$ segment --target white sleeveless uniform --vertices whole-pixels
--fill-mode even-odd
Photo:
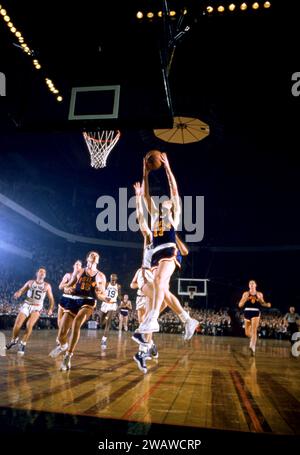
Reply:
[[[136,310],[144,308],[149,298],[143,294],[142,289],[145,283],[150,282],[148,283],[153,283],[154,278],[152,273],[150,269],[151,269],[151,261],[153,253],[153,248],[152,243],[144,248],[143,260],[141,269],[139,269],[137,278],[138,288],[136,302]]]
[[[39,284],[35,281],[34,280],[27,292],[27,294],[24,302],[20,310],[20,312],[24,313],[28,318],[30,314],[35,311],[41,311],[43,307],[43,303],[46,295],[46,290],[47,286],[45,282],[41,284]]]
[[[117,284],[113,285],[109,282],[108,285],[106,289],[106,293],[107,297],[111,299],[109,303],[105,302],[102,302],[101,306],[101,310],[103,313],[107,313],[109,311],[116,311],[117,309],[117,304],[118,292],[119,292]]]

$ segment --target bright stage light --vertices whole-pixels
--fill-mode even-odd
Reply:
[[[61,102],[63,100],[62,96],[58,96],[57,99],[57,101]]]
[[[221,6],[218,6],[217,10],[218,8],[218,12],[224,12],[225,9],[224,6],[220,5]]]
[[[138,19],[142,19],[143,17],[143,13],[140,11],[138,11],[136,15],[136,16]]]
[[[242,3],[240,7],[241,10],[244,11],[247,9],[247,4],[246,3]]]
[[[234,4],[230,4],[228,8],[229,8],[230,11],[234,11],[236,7],[236,5]]]

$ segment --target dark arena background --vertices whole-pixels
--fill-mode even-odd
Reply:
[[[195,453],[204,449],[242,451],[247,445],[253,449],[292,449],[300,446],[300,332],[300,308],[299,125],[300,115],[299,12],[295,1],[140,0],[73,3],[0,0],[0,440],[11,450],[24,450],[39,454],[42,449],[75,451],[82,448],[88,453],[140,453],[170,449]],[[159,356],[147,360],[147,373],[133,359],[139,347],[132,338],[139,325],[136,306],[136,290],[129,287],[143,257],[143,238],[136,223],[134,182],[143,182],[143,157],[152,149],[166,153],[182,200],[182,225],[178,232],[190,251],[170,278],[170,290],[178,299],[185,312],[198,323],[193,336],[186,340],[186,322],[168,307],[159,315],[159,333],[153,333]],[[121,288],[105,345],[100,298],[89,320],[84,320],[70,370],[60,371],[65,354],[52,358],[49,354],[58,342],[58,308],[63,291],[58,286],[67,271],[72,275],[74,262],[79,259],[85,268],[88,251],[100,253],[99,268],[109,283],[111,274],[116,274]],[[46,268],[45,281],[51,285],[55,304],[51,315],[49,292],[43,308],[33,313],[40,316],[26,345],[21,343],[32,315],[26,314],[17,345],[8,350],[16,318],[34,291],[25,289],[22,296],[14,294],[30,280],[35,280],[38,269]],[[261,306],[257,333],[256,350],[244,333],[248,326],[247,314],[238,305],[253,279],[268,306]],[[170,194],[164,166],[149,173],[150,194],[158,196]],[[127,294],[132,305],[128,318],[128,331],[119,329],[123,296]]]

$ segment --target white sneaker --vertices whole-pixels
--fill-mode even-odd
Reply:
[[[71,360],[72,354],[67,354],[67,352],[64,356],[63,360],[60,367],[60,371],[67,371],[71,369]]]
[[[199,320],[198,322],[196,319],[189,318],[185,325],[185,331],[184,340],[190,340],[194,334],[195,331],[199,324]]]
[[[67,342],[66,344],[62,345],[59,345],[54,348],[49,354],[50,357],[55,358],[59,356],[59,355],[67,350],[68,346]]]
[[[160,328],[159,329],[159,324],[157,318],[153,317],[148,319],[147,319],[141,323],[138,329],[139,333],[148,333],[159,332]]]

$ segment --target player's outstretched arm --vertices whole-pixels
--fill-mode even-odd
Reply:
[[[26,282],[19,290],[15,292],[13,296],[16,300],[22,296],[28,290],[31,285],[33,281],[34,280],[30,280]]]
[[[136,198],[136,212],[139,225],[139,227],[145,239],[146,236],[151,236],[151,232],[148,226],[148,224],[145,218],[144,214],[142,201],[143,189],[138,181],[132,186],[134,186]]]
[[[174,197],[178,196],[178,189],[176,180],[174,175],[172,171],[171,170],[170,164],[167,157],[166,153],[162,153],[161,156],[161,160],[164,166],[168,180],[170,190],[170,194],[171,198]]]
[[[74,291],[73,287],[77,282],[84,271],[83,267],[79,272],[73,272],[73,273],[70,279],[65,285],[63,289],[64,293],[70,294]]]
[[[135,273],[133,280],[132,278],[132,282],[130,284],[130,288],[133,289],[138,289],[138,281],[137,281],[139,270]]]
[[[143,176],[142,189],[144,201],[146,206],[147,210],[151,216],[154,216],[158,211],[158,210],[153,200],[150,195],[149,188],[149,180],[148,178],[149,174],[149,170],[147,166],[146,160],[144,157],[143,162]]]
[[[271,303],[267,302],[265,302],[263,294],[260,292],[256,293],[258,294],[258,300],[261,305],[262,306],[268,308],[272,307],[271,306]]]
[[[170,194],[171,199],[173,203],[173,223],[175,228],[178,228],[180,221],[181,212],[179,196],[177,183],[174,175],[171,169],[166,153],[162,153],[161,156],[161,160],[164,166],[168,180],[169,184]]]
[[[49,300],[50,306],[49,310],[48,311],[48,315],[50,316],[52,315],[55,303],[54,298],[52,291],[52,288],[50,284],[48,284],[47,291],[47,296]]]
[[[62,279],[58,287],[59,287],[59,290],[63,291],[63,290],[66,286],[68,282],[69,280],[70,282],[70,274],[68,273],[66,273]]]

